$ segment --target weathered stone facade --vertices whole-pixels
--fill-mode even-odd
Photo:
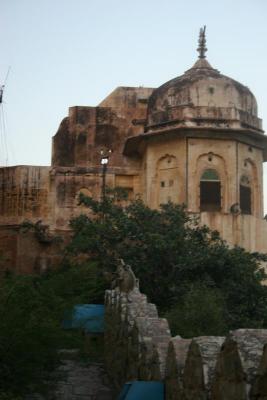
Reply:
[[[267,396],[267,330],[247,329],[232,330],[227,337],[202,336],[190,339],[184,339],[179,336],[171,338],[168,322],[164,319],[158,317],[155,305],[148,303],[146,297],[136,288],[127,294],[118,289],[106,291],[105,355],[107,371],[118,392],[126,381],[136,380],[153,381],[164,381],[166,386],[166,400],[265,400]]]
[[[52,167],[21,166],[0,168],[0,251],[5,257],[5,265],[18,271],[31,271],[38,263],[37,257],[43,256],[42,265],[49,265],[55,261],[60,251],[52,246],[44,246],[29,238],[26,248],[18,226],[26,219],[36,222],[40,219],[52,232],[67,236],[70,218],[80,213],[83,209],[76,203],[80,192],[100,198],[102,183],[101,149],[111,149],[106,177],[107,185],[113,187],[119,186],[126,189],[130,200],[140,196],[146,204],[155,208],[168,201],[186,204],[188,212],[200,215],[200,221],[219,231],[231,245],[240,245],[251,251],[267,252],[267,223],[263,218],[263,199],[262,164],[267,158],[267,138],[262,130],[262,124],[257,115],[257,104],[255,98],[248,88],[212,68],[202,52],[197,62],[181,76],[170,81],[156,89],[140,87],[119,87],[96,107],[72,107],[53,138]],[[28,246],[32,250],[26,259],[25,250]]]

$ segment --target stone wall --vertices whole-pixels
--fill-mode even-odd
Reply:
[[[48,230],[54,238],[60,240],[54,240],[51,242],[41,242],[38,238],[35,232],[31,229],[28,231],[24,231],[20,225],[0,226],[0,274],[5,271],[12,271],[21,274],[41,273],[47,270],[59,265],[62,259],[64,253],[64,249],[69,240],[69,237],[66,232],[57,230],[52,232]]]
[[[0,226],[21,224],[20,223],[26,219],[34,221],[41,219],[48,221],[51,216],[51,214],[49,175],[50,167],[32,166],[17,166],[13,167],[4,167],[0,168]]]
[[[156,306],[148,302],[147,297],[136,288],[128,293],[121,292],[117,289],[106,291],[105,302],[106,306],[105,349],[106,365],[108,373],[118,392],[125,382],[133,380],[156,380],[164,381],[166,386],[166,400],[203,400],[207,399],[216,400],[267,400],[267,330],[243,329],[232,331],[225,337],[205,336],[188,339],[184,339],[179,336],[171,337],[169,326],[167,320],[163,318],[159,318]]]

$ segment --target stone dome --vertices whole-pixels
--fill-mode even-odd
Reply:
[[[257,117],[257,103],[255,98],[251,91],[245,86],[230,78],[221,74],[218,70],[214,69],[204,57],[198,59],[191,69],[187,70],[183,75],[171,80],[154,90],[148,101],[147,130],[154,129],[162,125],[175,124],[182,124],[187,126],[199,125],[210,126],[215,123],[230,128],[251,128],[255,130],[261,130],[261,121]]]

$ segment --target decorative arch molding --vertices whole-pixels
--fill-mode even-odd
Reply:
[[[239,178],[239,200],[241,208],[241,213],[243,208],[243,214],[247,214],[258,215],[260,212],[260,198],[259,194],[260,192],[259,187],[259,183],[257,167],[254,161],[249,157],[244,160],[243,165],[240,171]]]
[[[171,154],[166,153],[165,155],[159,158],[156,164],[156,174],[157,174],[159,170],[166,169],[178,168],[177,161],[177,157]]]
[[[250,174],[253,179],[258,181],[257,170],[256,164],[255,164],[254,160],[253,160],[249,157],[244,160],[244,168],[243,166],[242,171],[246,171],[248,170]]]
[[[206,170],[215,170],[218,176],[218,180],[220,181],[221,205],[221,212],[227,212],[228,205],[229,201],[229,191],[228,176],[225,159],[220,155],[213,152],[207,152],[199,155],[197,159],[194,172],[197,196],[196,201],[196,207],[199,211],[200,207],[200,184],[201,178]]]

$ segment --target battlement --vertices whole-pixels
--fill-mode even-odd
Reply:
[[[159,318],[156,306],[148,302],[146,296],[136,288],[126,294],[117,288],[106,291],[105,302],[106,306],[105,347],[106,364],[107,370],[118,392],[125,382],[137,380],[150,381],[164,381],[166,386],[166,400],[184,399],[239,400],[252,399],[265,400],[267,395],[267,330],[259,329],[241,329],[229,332],[228,337],[204,336],[188,339],[184,339],[178,336],[172,338],[167,320],[163,318]]]

